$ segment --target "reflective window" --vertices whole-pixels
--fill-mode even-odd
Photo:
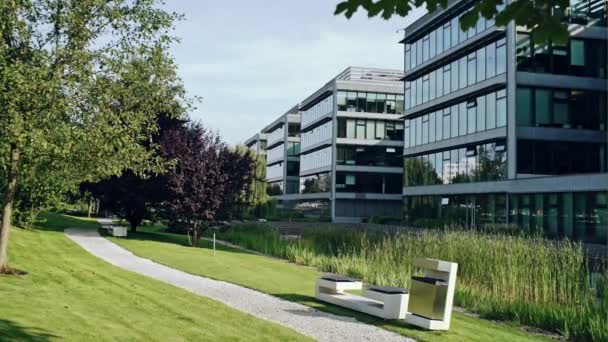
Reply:
[[[300,155],[300,171],[304,172],[312,170],[331,166],[332,162],[332,148],[328,147],[322,149]]]
[[[605,92],[597,92],[585,90],[570,90],[522,87],[517,88],[517,106],[516,121],[518,126],[543,127],[595,130],[606,131],[608,96]]]
[[[318,119],[323,116],[328,114],[333,113],[334,107],[334,99],[333,95],[331,95],[319,100],[314,104],[306,109],[302,110],[301,119],[301,124],[305,125]],[[343,106],[351,101],[344,93],[338,95],[337,101]]]
[[[402,174],[366,173],[353,173],[338,171],[336,174],[336,192],[368,193],[400,194],[402,191]]]
[[[607,78],[607,45],[606,40],[599,40],[590,39],[586,40],[578,39],[571,39],[566,45],[551,43],[542,43],[534,42],[533,38],[527,33],[518,33],[517,38],[516,57],[518,70],[539,73],[545,73],[562,74],[587,77],[603,78]]]
[[[404,103],[403,105],[404,96],[400,94],[377,93],[371,92],[352,92],[338,91],[337,97],[338,99],[338,111],[362,112],[396,114],[403,114]]]
[[[407,135],[409,148],[415,146],[474,133],[480,132],[498,127],[502,127],[506,125],[506,92],[504,89],[499,91],[479,96],[452,106],[414,118],[405,120],[406,127],[410,127]]]
[[[506,73],[506,39],[503,38],[477,50],[469,54],[431,71],[415,79],[405,81],[405,95],[406,99],[405,104],[408,109],[435,99],[449,94],[463,88],[474,85],[486,79]]]
[[[332,183],[331,178],[331,173],[322,173],[320,174],[300,177],[300,193],[303,194],[313,193],[330,192]]]
[[[517,172],[521,174],[530,174],[553,175],[574,174],[595,173],[606,172],[606,143],[589,143],[557,141],[547,141],[529,140],[519,139],[517,146]]]
[[[446,151],[415,156],[404,157],[404,186],[413,186],[489,181],[501,180],[506,178],[506,148],[504,140],[490,143],[474,145]]]
[[[336,163],[339,165],[351,165],[374,166],[386,166],[397,167],[401,166],[402,160],[403,149],[398,147],[365,146],[338,145],[337,150]]]
[[[368,119],[357,119],[340,117],[338,120],[338,138],[360,139],[375,140],[404,140],[404,126],[403,122]],[[340,127],[346,127],[346,129],[340,129]]]

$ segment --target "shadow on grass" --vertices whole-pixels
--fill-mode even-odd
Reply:
[[[315,297],[299,294],[270,294],[276,297],[289,301],[294,302],[311,307],[320,311],[338,316],[343,316],[336,319],[340,320],[344,320],[342,317],[346,317],[354,319],[360,322],[378,326],[391,327],[395,329],[403,329],[414,330],[422,332],[429,332],[429,331],[416,326],[405,323],[405,321],[397,320],[387,320],[355,311],[331,304],[319,301]]]
[[[77,217],[52,213],[44,212],[39,215],[37,220],[32,229],[38,230],[47,231],[63,232],[65,228],[84,228],[95,229],[99,227],[99,224],[95,221]]]
[[[54,335],[42,329],[26,327],[22,326],[15,322],[0,319],[0,340],[5,341],[23,341],[42,342],[51,341],[59,338],[59,336]]]

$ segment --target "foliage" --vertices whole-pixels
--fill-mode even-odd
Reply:
[[[189,123],[189,124],[174,128],[165,133],[160,142],[163,157],[176,162],[175,167],[163,176],[167,191],[167,198],[160,206],[159,215],[168,221],[173,228],[182,227],[192,234],[192,244],[196,245],[202,234],[216,217],[225,196],[231,197],[232,194],[225,193],[228,176],[222,169],[224,165],[222,156],[227,148],[218,135],[206,129],[199,123]]]
[[[253,161],[253,174],[248,187],[249,189],[244,193],[243,200],[247,204],[246,213],[258,217],[265,217],[272,208],[269,207],[273,206],[269,202],[271,199],[266,190],[267,189],[266,176],[266,159],[264,155],[255,153],[254,151],[250,150],[249,152]]]
[[[564,19],[564,13],[568,10],[569,0],[541,0],[533,1],[521,0],[508,2],[502,11],[496,10],[507,3],[503,0],[479,0],[474,2],[474,6],[461,18],[461,27],[464,31],[475,26],[478,19],[482,16],[487,19],[495,19],[497,25],[504,26],[512,20],[516,25],[525,27],[531,30],[536,40],[541,41],[551,40],[565,43],[569,36],[567,28],[568,23]],[[385,19],[395,16],[406,17],[412,9],[425,6],[428,11],[432,12],[439,8],[447,8],[448,0],[345,0],[336,5],[335,15],[343,14],[350,19],[360,6],[371,18],[380,15]]]
[[[261,199],[253,197],[257,194],[250,194],[252,185],[255,185],[257,175],[256,170],[258,161],[256,161],[254,153],[247,148],[242,146],[233,149],[225,148],[221,151],[221,166],[222,170],[226,176],[226,180],[224,186],[224,195],[221,206],[218,211],[218,218],[230,220],[236,217],[240,217],[243,211],[244,206],[254,204]]]
[[[0,271],[7,268],[6,253],[13,206],[18,188],[23,193],[29,189],[50,189],[61,194],[74,189],[83,181],[96,181],[132,168],[135,172],[160,171],[166,166],[152,151],[144,146],[157,129],[154,114],[173,106],[183,98],[182,91],[174,91],[179,84],[172,59],[166,53],[174,38],[169,34],[179,15],[159,9],[157,0],[130,1],[126,0],[25,0],[0,2],[0,125],[0,153],[0,166],[5,176],[2,225],[0,239]],[[25,196],[27,205],[43,205],[53,195],[42,192]]]
[[[605,269],[601,271],[596,293],[600,296],[599,300],[589,288],[588,280],[591,276],[591,270],[585,259],[582,245],[567,241],[553,242],[536,237],[530,238],[518,236],[458,229],[434,230],[411,232],[406,231],[395,235],[363,233],[345,229],[320,230],[312,229],[305,232],[298,241],[282,240],[277,231],[261,225],[240,225],[221,235],[220,238],[247,248],[283,258],[296,263],[316,267],[323,271],[339,273],[356,277],[373,284],[407,287],[412,275],[417,272],[412,266],[413,258],[426,257],[453,261],[459,263],[456,304],[478,312],[483,316],[493,319],[511,320],[560,333],[571,339],[601,341],[608,337],[608,302],[603,291],[607,283],[608,273]]]

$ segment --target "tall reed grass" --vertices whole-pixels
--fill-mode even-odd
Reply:
[[[585,259],[582,244],[566,241],[548,241],[538,237],[526,237],[507,234],[480,232],[458,229],[421,231],[392,234],[368,233],[338,228],[305,230],[300,240],[283,240],[277,230],[262,225],[249,224],[236,226],[221,234],[220,238],[250,249],[286,259],[292,262],[317,268],[322,271],[339,273],[359,278],[374,284],[408,287],[412,275],[418,274],[411,264],[416,257],[426,257],[452,261],[459,264],[457,286],[455,300],[456,304],[476,312],[487,318],[513,321],[559,333],[573,340],[608,341],[608,272],[604,269],[596,276],[595,289],[590,288],[591,269]]]

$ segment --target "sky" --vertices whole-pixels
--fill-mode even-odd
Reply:
[[[338,0],[220,0],[168,0],[168,9],[185,15],[185,20],[177,23],[175,34],[182,41],[173,47],[171,52],[178,66],[178,71],[190,96],[199,96],[203,99],[189,115],[217,132],[230,144],[242,143],[330,80],[349,66],[389,68],[403,70],[403,48],[398,42],[403,34],[402,29],[425,13],[419,8],[405,18],[399,17],[387,21],[380,18],[369,18],[361,12],[349,20],[342,16],[333,15]]]

